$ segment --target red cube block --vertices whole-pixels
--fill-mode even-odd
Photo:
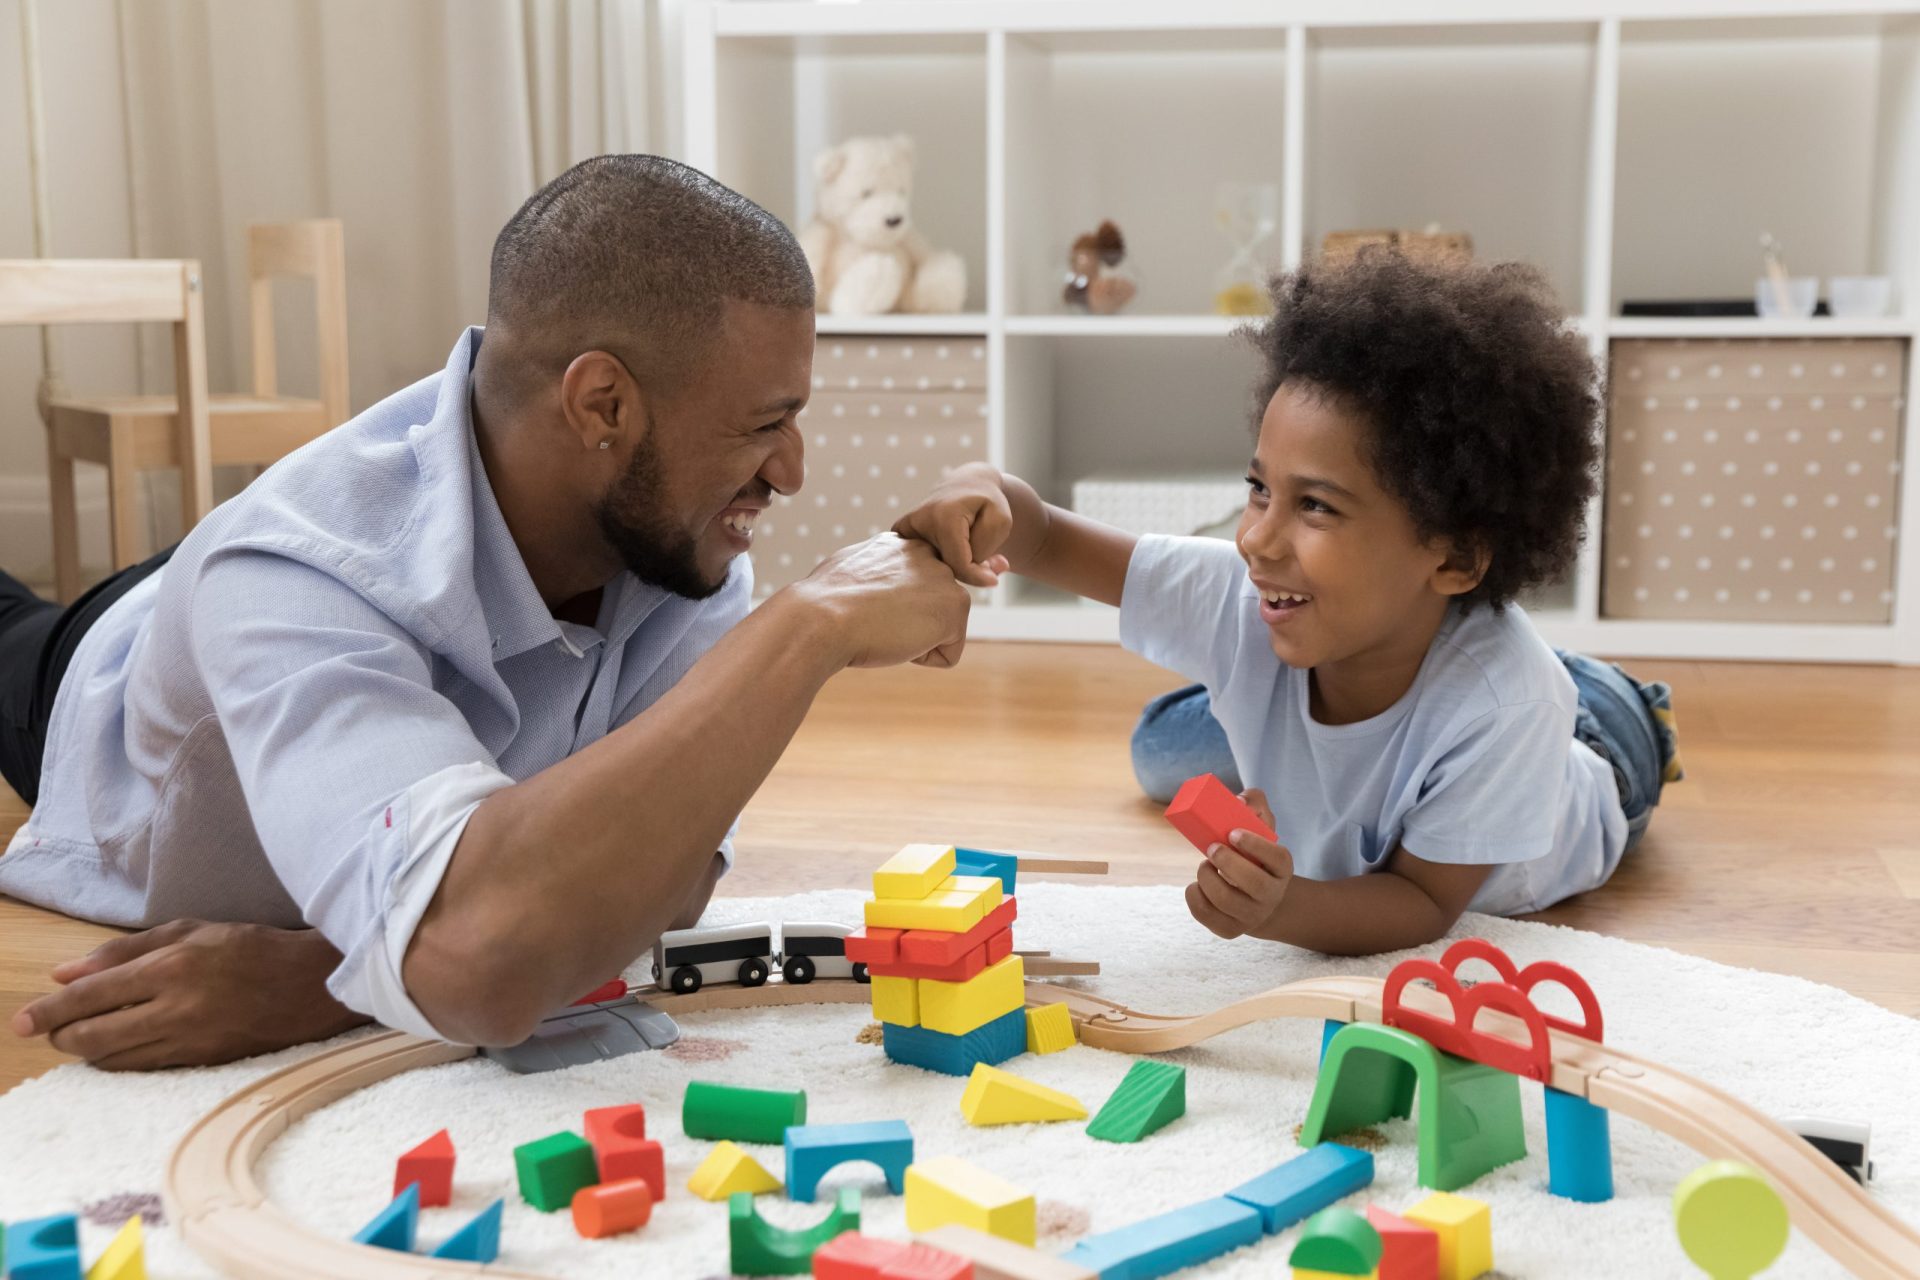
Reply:
[[[401,1156],[397,1163],[393,1195],[401,1195],[409,1184],[418,1183],[420,1187],[419,1202],[422,1207],[449,1205],[456,1155],[448,1130],[443,1129]]]
[[[1277,843],[1277,834],[1260,819],[1251,808],[1212,774],[1202,774],[1183,784],[1164,815],[1203,855],[1214,844],[1230,846],[1228,837],[1234,829],[1245,829]]]
[[[1367,1219],[1380,1234],[1383,1250],[1377,1269],[1378,1280],[1436,1280],[1439,1264],[1439,1237],[1435,1231],[1369,1203],[1366,1211]]]

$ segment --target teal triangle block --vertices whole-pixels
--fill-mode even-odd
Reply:
[[[431,1257],[488,1264],[497,1260],[501,1230],[501,1222],[504,1200],[497,1199],[463,1226],[451,1237],[432,1252]]]
[[[353,1238],[355,1242],[401,1252],[409,1252],[413,1250],[419,1214],[419,1183],[412,1183]]]

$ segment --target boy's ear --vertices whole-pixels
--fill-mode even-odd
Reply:
[[[1447,596],[1464,595],[1477,587],[1490,567],[1491,556],[1490,549],[1482,542],[1476,540],[1469,542],[1442,543],[1441,547],[1447,551],[1446,558],[1436,570],[1433,580],[1436,591]]]

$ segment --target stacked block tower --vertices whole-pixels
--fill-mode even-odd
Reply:
[[[1012,925],[1017,909],[1013,889],[1017,861],[1011,856],[925,844],[906,846],[874,873],[874,898],[865,904],[865,928],[846,940],[847,959],[866,965],[871,978],[873,1014],[882,1022],[885,1053],[893,1060],[952,1075],[967,1077],[978,1063],[997,1064],[1026,1050],[1024,970],[1021,958],[1012,954]]]

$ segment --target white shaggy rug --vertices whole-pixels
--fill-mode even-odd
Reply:
[[[515,1269],[571,1277],[710,1277],[727,1271],[726,1206],[694,1199],[684,1182],[713,1144],[682,1136],[678,1102],[690,1079],[807,1090],[813,1123],[906,1118],[921,1156],[956,1153],[1038,1194],[1043,1248],[1060,1251],[1077,1238],[1215,1195],[1293,1156],[1314,1083],[1320,1025],[1295,1019],[1246,1028],[1171,1056],[1188,1069],[1188,1116],[1134,1147],[1094,1143],[1079,1124],[972,1129],[958,1112],[964,1081],[891,1064],[858,1034],[872,1021],[864,1006],[820,1006],[689,1015],[674,1049],[542,1076],[517,1077],[482,1059],[417,1071],[350,1096],[302,1121],[270,1148],[262,1166],[267,1193],[291,1216],[345,1239],[387,1203],[397,1155],[444,1126],[458,1147],[453,1206],[423,1212],[420,1247],[432,1248],[496,1196],[507,1197],[501,1262]],[[1871,1191],[1909,1221],[1920,1220],[1920,1100],[1914,1091],[1920,1024],[1817,983],[1734,968],[1572,930],[1472,916],[1455,933],[1489,937],[1522,964],[1553,957],[1585,974],[1601,999],[1609,1043],[1700,1077],[1777,1116],[1804,1113],[1872,1121],[1877,1173]],[[224,1068],[120,1077],[70,1065],[0,1096],[0,1221],[81,1210],[86,1259],[92,1260],[129,1209],[159,1192],[165,1156],[192,1121],[241,1085],[305,1052],[298,1050]],[[1298,978],[1331,973],[1384,974],[1400,956],[1331,961],[1260,941],[1218,941],[1189,918],[1177,889],[1034,884],[1023,887],[1016,945],[1102,960],[1103,975],[1075,982],[1144,1012],[1199,1012]],[[1533,1280],[1613,1280],[1695,1276],[1673,1234],[1668,1201],[1676,1182],[1704,1160],[1676,1142],[1620,1117],[1613,1118],[1616,1200],[1584,1206],[1548,1196],[1541,1089],[1522,1082],[1530,1155],[1463,1190],[1492,1204],[1497,1268],[1503,1276]],[[511,1148],[560,1129],[579,1130],[584,1109],[635,1101],[646,1104],[649,1134],[665,1144],[671,1191],[642,1232],[606,1241],[581,1240],[566,1214],[541,1215],[516,1197]],[[1131,1059],[1079,1046],[1058,1055],[1017,1057],[1007,1067],[1099,1107]],[[828,1176],[817,1206],[762,1197],[763,1214],[788,1226],[816,1221],[837,1185],[862,1186],[865,1230],[901,1236],[904,1210],[869,1165],[849,1165]],[[836,890],[783,899],[716,902],[711,920],[858,919],[861,893]],[[1381,1125],[1376,1182],[1364,1196],[1397,1210],[1419,1199],[1411,1121]],[[1185,1275],[1264,1279],[1284,1274],[1293,1230]],[[164,1225],[147,1235],[155,1280],[214,1274]],[[1798,1234],[1769,1275],[1805,1280],[1847,1274]],[[782,1176],[779,1147],[753,1151]]]

